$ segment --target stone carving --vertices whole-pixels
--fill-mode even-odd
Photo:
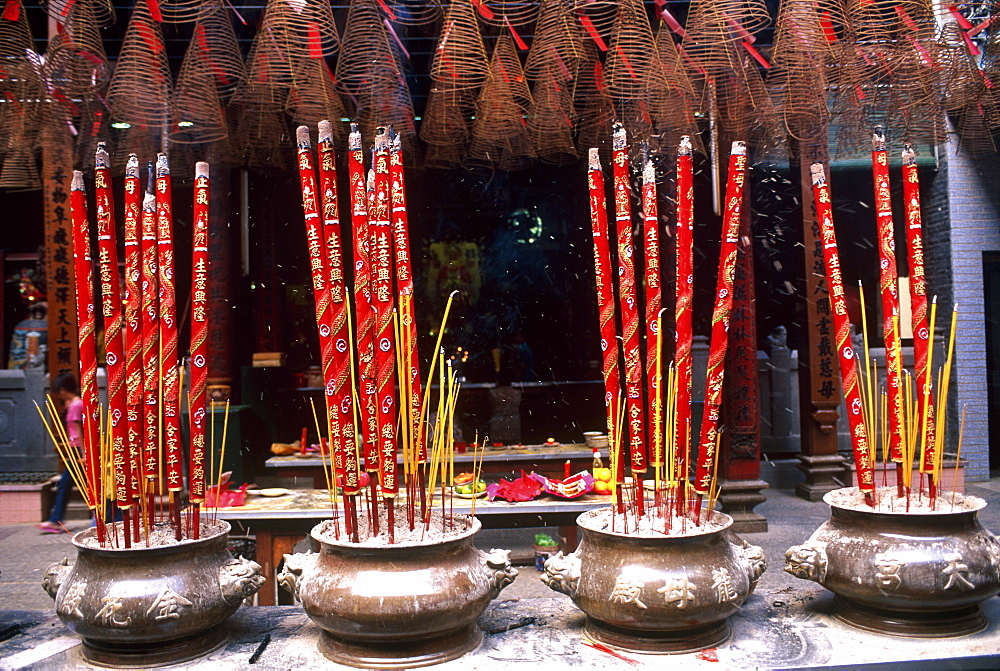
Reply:
[[[799,578],[814,581],[822,584],[827,575],[828,561],[824,545],[807,542],[806,543],[790,547],[785,554],[785,571]]]
[[[684,575],[680,577],[668,578],[663,587],[656,589],[658,593],[664,594],[666,604],[676,604],[678,609],[685,609],[688,603],[694,599],[695,585],[687,580],[687,576]]]
[[[544,573],[540,580],[551,589],[572,597],[576,594],[581,573],[581,566],[580,559],[576,554],[564,555],[561,551],[544,562]]]
[[[265,582],[261,566],[255,562],[240,556],[229,561],[220,568],[220,586],[223,597],[228,603],[236,603],[255,594]]]
[[[60,562],[53,563],[47,568],[43,578],[42,585],[43,589],[49,594],[51,598],[55,599],[61,585],[73,567],[68,563],[68,558],[64,557]]]
[[[509,557],[511,550],[506,550],[493,548],[484,556],[483,560],[487,568],[491,572],[490,581],[494,599],[508,585],[512,583],[518,575],[518,571],[512,567]]]
[[[902,569],[907,563],[892,557],[887,553],[877,553],[874,564],[876,570],[875,581],[881,591],[892,591],[897,589],[903,581],[900,573]]]
[[[147,617],[156,613],[156,615],[152,618],[156,621],[171,619],[179,619],[181,616],[180,608],[193,605],[189,600],[167,587],[166,586],[149,607],[146,612]]]
[[[634,604],[643,610],[648,608],[639,598],[642,589],[645,584],[641,581],[635,581],[623,575],[619,575],[616,579],[615,585],[609,598],[610,602],[625,604]]]

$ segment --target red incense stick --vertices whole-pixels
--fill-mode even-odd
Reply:
[[[675,317],[676,339],[675,351],[676,383],[676,414],[675,455],[677,476],[682,487],[686,487],[689,475],[689,453],[691,445],[692,348],[693,340],[692,306],[693,298],[693,168],[691,143],[689,136],[683,136],[678,147],[677,179],[676,272],[675,278],[676,290]],[[677,498],[679,514],[683,514],[684,490]]]
[[[873,494],[875,489],[870,452],[869,438],[863,414],[858,381],[856,361],[850,339],[850,326],[843,286],[842,276],[832,215],[832,204],[823,165],[815,162],[811,168],[816,215],[819,225],[834,324],[843,390],[852,437],[855,464],[859,489],[863,492],[869,505],[874,506]]]
[[[141,291],[140,286],[141,268],[139,234],[141,211],[141,187],[139,176],[138,157],[132,153],[128,158],[125,172],[124,217],[125,239],[124,244],[125,266],[125,350],[128,459],[130,463],[131,476],[128,483],[129,499],[136,502],[140,495],[139,479],[142,475],[142,459],[141,455],[143,428],[142,407],[142,372]],[[133,519],[133,540],[138,541],[139,517],[137,513]]]
[[[624,454],[617,439],[617,427],[616,404],[621,395],[620,380],[618,368],[619,348],[615,319],[615,312],[606,203],[603,174],[598,149],[592,147],[589,152],[588,182],[594,253],[595,274],[603,361],[603,374],[605,385],[605,401],[607,412],[607,426],[611,449],[619,448],[616,458],[620,473],[615,474],[616,486],[622,482],[621,467]]]
[[[903,452],[902,438],[903,432],[903,411],[901,381],[902,365],[899,341],[899,303],[894,228],[888,166],[888,156],[885,146],[885,136],[877,126],[872,138],[872,161],[875,195],[875,205],[880,265],[880,293],[883,316],[883,333],[886,355],[886,364],[890,459],[897,464],[897,484],[899,496],[903,495],[903,476],[902,472]]]
[[[663,465],[663,444],[657,442],[655,434],[659,425],[656,418],[663,418],[663,408],[653,406],[656,396],[656,387],[662,382],[656,378],[657,372],[656,368],[658,352],[657,343],[660,337],[658,326],[662,301],[662,291],[660,279],[660,250],[655,168],[651,160],[646,159],[643,170],[642,201],[643,223],[643,239],[645,266],[645,334],[647,347],[646,360],[646,380],[647,398],[650,404],[651,411],[648,418],[647,434],[656,451],[651,456],[651,463],[654,467]]]
[[[926,446],[920,470],[931,478],[930,485],[932,493],[937,484],[933,481],[935,459],[935,412],[932,394],[926,393],[933,385],[933,379],[928,366],[928,356],[931,340],[928,324],[928,304],[925,272],[918,170],[914,150],[910,145],[905,145],[902,155],[903,163],[903,189],[906,223],[906,236],[910,277],[911,319],[913,335],[914,363],[917,387],[918,417],[926,417]]]
[[[704,495],[710,495],[714,477],[723,388],[726,352],[728,347],[728,328],[733,299],[733,287],[743,203],[743,196],[746,166],[746,147],[743,141],[734,141],[732,147],[728,170],[726,195],[720,251],[719,274],[717,280],[716,299],[713,312],[709,356],[707,365],[704,410],[699,442],[699,451],[694,484],[694,489],[697,494],[696,515],[700,512],[700,505]]]
[[[150,524],[154,513],[152,503],[154,491],[160,486],[159,401],[159,343],[157,285],[157,263],[155,197],[152,191],[147,189],[143,202],[140,227],[141,243],[141,307],[142,315],[143,425],[144,429],[143,444],[143,474],[149,483],[147,513]]]
[[[200,533],[200,507],[206,497],[205,480],[207,399],[207,348],[208,326],[207,301],[209,260],[208,255],[210,176],[208,162],[197,162],[195,168],[195,181],[193,203],[191,326],[191,379],[189,392],[190,442],[189,485],[189,498],[194,506],[193,537],[198,540]]]
[[[99,274],[101,289],[108,385],[109,423],[111,438],[115,495],[117,506],[128,514],[133,502],[130,496],[129,485],[132,477],[128,455],[127,434],[128,429],[126,389],[126,367],[124,351],[122,299],[118,265],[118,257],[108,155],[104,142],[98,144],[95,159],[95,191],[97,210],[98,247],[99,251]],[[130,546],[130,535],[125,533],[126,548]]]
[[[89,491],[85,493],[88,505],[94,512],[97,523],[99,543],[103,545],[105,532],[102,508],[105,500],[102,478],[100,432],[100,410],[98,400],[95,324],[95,309],[93,291],[93,281],[86,199],[82,172],[73,171],[70,206],[71,213],[78,327],[78,342],[80,354],[80,385],[83,404],[83,448],[86,461],[87,485]]]
[[[622,124],[616,122],[613,127],[613,187],[617,238],[619,293],[622,312],[622,328],[624,355],[626,399],[626,421],[628,425],[628,440],[631,469],[636,479],[636,486],[641,489],[641,474],[646,471],[646,453],[642,369],[639,344],[639,318],[635,285],[634,254],[630,193],[629,164],[627,153],[626,133]],[[642,497],[636,496],[637,514],[643,514]]]

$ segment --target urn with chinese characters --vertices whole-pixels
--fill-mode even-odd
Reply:
[[[565,557],[560,553],[546,561],[542,580],[553,590],[567,594],[587,616],[586,631],[590,638],[607,645],[638,652],[667,654],[688,652],[716,646],[728,640],[731,631],[727,618],[736,612],[753,591],[766,566],[762,549],[742,541],[730,530],[732,518],[716,511],[705,524],[696,527],[692,521],[681,526],[681,532],[669,536],[657,532],[623,533],[620,520],[616,531],[606,522],[611,518],[605,509],[582,513],[576,521],[583,535],[577,551]]]
[[[939,495],[939,511],[906,512],[905,506],[880,506],[875,509],[838,504],[839,494],[855,490],[848,488],[828,493],[823,499],[830,505],[831,519],[821,525],[805,543],[787,549],[784,570],[800,578],[815,581],[835,594],[831,610],[838,619],[860,628],[883,633],[919,637],[939,637],[965,635],[982,630],[987,624],[979,603],[1000,592],[1000,541],[980,525],[976,515],[987,504],[976,497],[958,495],[958,502],[952,509],[950,492]]]
[[[48,567],[42,586],[55,601],[57,615],[67,628],[83,637],[83,656],[92,663],[111,667],[150,666],[178,663],[199,657],[221,646],[228,639],[224,623],[265,581],[258,563],[230,555],[228,548],[229,524],[224,521],[203,522],[199,539],[146,547],[142,540],[129,549],[116,547],[102,548],[94,543],[95,529],[83,530],[72,539],[77,549],[77,560],[72,565],[65,559]],[[121,522],[106,528],[121,541]]]
[[[441,516],[434,516],[428,533],[419,521],[408,536],[405,521],[397,518],[394,542],[390,544],[381,535],[355,542],[342,533],[338,539],[329,520],[313,528],[310,536],[320,551],[287,555],[277,581],[300,600],[308,616],[322,629],[318,649],[328,658],[340,664],[364,668],[414,668],[452,660],[476,648],[483,639],[476,621],[490,603],[518,574],[509,561],[509,551],[494,549],[488,554],[474,547],[473,538],[482,526],[477,519],[462,515],[445,518],[443,533]]]

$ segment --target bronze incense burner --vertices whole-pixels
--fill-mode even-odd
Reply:
[[[57,615],[66,627],[83,638],[83,655],[90,663],[112,667],[150,667],[189,661],[221,647],[228,639],[224,623],[240,606],[246,598],[256,593],[264,581],[260,566],[252,561],[233,557],[227,548],[230,525],[222,520],[202,524],[202,539],[153,547],[136,546],[130,549],[89,547],[85,541],[94,537],[96,529],[87,529],[72,538],[78,554],[74,565],[65,559],[48,567],[42,586],[55,601]]]
[[[731,633],[727,618],[736,612],[751,593],[766,567],[762,549],[742,541],[730,531],[732,519],[723,513],[713,512],[711,530],[676,536],[631,535],[598,528],[595,514],[603,511],[592,511],[579,515],[577,523],[583,533],[579,549],[567,556],[558,554],[547,561],[542,579],[551,589],[567,594],[587,616],[586,631],[588,636],[603,644],[637,652],[667,654],[689,652],[719,645],[727,640]]]
[[[336,663],[363,668],[412,668],[444,662],[458,657],[478,647],[483,637],[475,622],[490,602],[518,575],[509,562],[509,551],[495,549],[487,554],[473,547],[473,538],[482,526],[474,517],[468,529],[448,539],[386,545],[357,544],[323,535],[320,524],[310,532],[320,552],[287,555],[278,582],[300,599],[308,616],[323,630],[318,649]],[[456,516],[455,524],[465,526],[467,518]]]
[[[977,514],[987,504],[978,498],[965,496],[966,508],[955,512],[908,513],[846,508],[831,503],[832,491],[823,498],[831,506],[831,519],[821,525],[805,543],[787,549],[785,571],[800,578],[815,581],[834,593],[833,614],[839,619],[858,628],[888,634],[918,637],[946,637],[975,633],[988,625],[979,603],[1000,592],[1000,541],[978,523]]]

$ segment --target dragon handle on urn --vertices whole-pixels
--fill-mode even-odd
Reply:
[[[68,558],[64,557],[61,561],[53,563],[46,569],[43,579],[42,584],[43,589],[49,594],[52,599],[56,598],[59,589],[73,567],[68,561]]]
[[[575,552],[565,556],[561,551],[544,562],[544,573],[540,580],[551,589],[572,597],[576,595],[578,585],[581,575],[581,561]]]
[[[300,600],[300,590],[303,573],[310,563],[314,563],[319,554],[310,552],[308,553],[285,554],[283,557],[283,564],[281,569],[277,575],[277,584],[284,589],[293,595],[295,599]]]
[[[513,582],[518,574],[518,570],[513,568],[509,557],[511,551],[493,548],[489,553],[484,553],[482,558],[485,565],[490,574],[489,578],[492,594],[491,598],[495,598],[505,587]]]
[[[235,604],[255,594],[266,580],[263,574],[261,566],[257,563],[240,556],[229,561],[220,568],[220,586],[222,595],[226,602]]]
[[[822,584],[826,578],[828,563],[825,544],[808,542],[790,547],[785,554],[785,571],[799,578],[813,581]]]

